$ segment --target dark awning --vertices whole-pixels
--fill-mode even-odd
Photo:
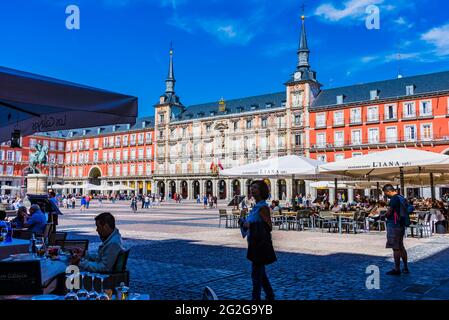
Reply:
[[[0,143],[9,140],[14,129],[20,129],[22,136],[30,135],[37,132],[46,132],[98,126],[116,124],[134,124],[138,113],[138,101],[136,97],[115,93],[104,90],[56,79],[7,68],[0,66]]]

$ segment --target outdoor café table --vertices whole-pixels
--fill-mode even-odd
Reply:
[[[343,212],[339,213],[333,213],[333,217],[334,216],[338,218],[338,226],[339,234],[342,234],[342,218],[353,218],[354,214],[350,212]]]
[[[13,238],[11,242],[4,242],[0,243],[0,260],[7,258],[12,254],[27,253],[29,248],[29,241],[27,240],[17,239]]]
[[[40,260],[41,270],[41,275],[42,287],[45,288],[44,293],[52,292],[56,288],[52,285],[57,285],[55,284],[49,285],[57,276],[66,272],[66,269],[69,263],[68,260],[54,260],[47,258],[35,258]],[[8,259],[3,259],[3,261],[15,261],[11,258],[6,258]],[[25,260],[20,260],[23,261]]]

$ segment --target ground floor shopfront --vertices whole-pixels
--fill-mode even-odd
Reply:
[[[255,179],[251,178],[232,178],[208,175],[200,176],[184,176],[155,176],[153,182],[155,188],[154,192],[169,197],[179,193],[185,199],[196,200],[198,196],[211,195],[216,196],[222,200],[229,200],[236,195],[244,195],[248,197],[251,193],[250,186]],[[302,180],[266,178],[264,180],[270,188],[271,199],[285,200],[290,199],[293,195],[300,194],[304,195],[312,192],[309,187],[309,184]]]
[[[191,200],[197,199],[198,196],[209,195],[217,196],[221,200],[231,200],[233,196],[240,195],[251,196],[250,185],[256,179],[246,178],[231,178],[216,176],[206,175],[204,176],[149,176],[127,177],[100,177],[94,180],[90,177],[80,178],[57,179],[53,183],[70,184],[71,188],[59,190],[62,194],[98,194],[109,195],[118,191],[105,191],[87,190],[86,185],[91,184],[110,187],[118,185],[126,186],[130,190],[124,190],[119,193],[132,194],[159,194],[166,198],[173,197],[174,194],[180,194],[184,199]],[[314,188],[310,186],[311,181],[287,179],[265,178],[264,180],[270,188],[270,198],[285,201],[300,193],[304,196],[310,195],[313,200],[318,196],[326,196],[332,204],[335,198],[335,188]],[[343,197],[345,201],[353,201],[358,198],[364,196],[376,199],[378,195],[382,198],[382,193],[372,189],[363,189],[346,188],[337,190]],[[418,197],[431,198],[430,188],[426,187],[419,188],[406,188],[406,194],[410,197]],[[21,178],[15,177],[1,177],[0,185],[21,186],[23,182]],[[442,198],[449,193],[449,188],[441,187],[435,187],[436,198]],[[7,190],[1,190],[1,194],[13,194],[18,192]]]

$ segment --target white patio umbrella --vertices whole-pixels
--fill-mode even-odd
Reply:
[[[64,188],[63,185],[58,184],[54,184],[49,186],[48,185],[47,189],[62,189]]]
[[[116,191],[134,190],[135,189],[128,186],[121,184],[120,185],[116,185],[112,186],[111,190]]]
[[[12,190],[17,191],[21,190],[21,187],[20,186],[16,186],[3,185],[0,189],[3,190]]]
[[[80,186],[72,184],[66,184],[62,185],[62,188],[65,189],[72,189],[79,188]]]
[[[312,187],[316,189],[322,189],[335,188],[335,184],[334,181],[319,181],[315,182],[310,183],[310,187]],[[338,186],[336,186],[340,189],[344,189],[349,187],[349,185],[348,184],[338,183]]]
[[[82,188],[89,191],[92,190],[98,191],[102,191],[104,187],[105,186],[91,184],[89,183],[86,184],[81,186],[81,188]]]
[[[316,160],[294,155],[282,156],[284,157],[273,158],[227,169],[221,171],[220,175],[226,176],[249,177],[280,177],[303,176],[314,176],[318,175],[318,166],[324,162]]]
[[[401,191],[403,191],[405,183],[403,174],[430,173],[430,180],[433,180],[433,173],[449,173],[449,156],[431,152],[408,148],[397,148],[385,151],[373,153],[336,162],[324,164],[319,166],[319,172],[324,173],[344,175],[352,177],[362,177],[366,178],[371,177],[389,179],[399,178],[401,181]],[[434,199],[434,189],[432,193]]]

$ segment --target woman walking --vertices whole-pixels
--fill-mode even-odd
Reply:
[[[133,196],[131,200],[131,206],[132,210],[134,213],[137,212],[137,201],[138,201],[136,196]]]
[[[267,185],[264,181],[261,180],[252,182],[250,189],[256,203],[250,212],[246,220],[241,219],[240,224],[247,236],[248,246],[247,257],[252,263],[252,281],[253,287],[252,294],[252,298],[255,302],[261,300],[261,291],[263,287],[267,300],[274,300],[274,293],[265,270],[265,266],[271,264],[277,260],[273,247],[271,237],[272,226],[270,214],[270,210],[266,201],[269,196],[269,189]]]

